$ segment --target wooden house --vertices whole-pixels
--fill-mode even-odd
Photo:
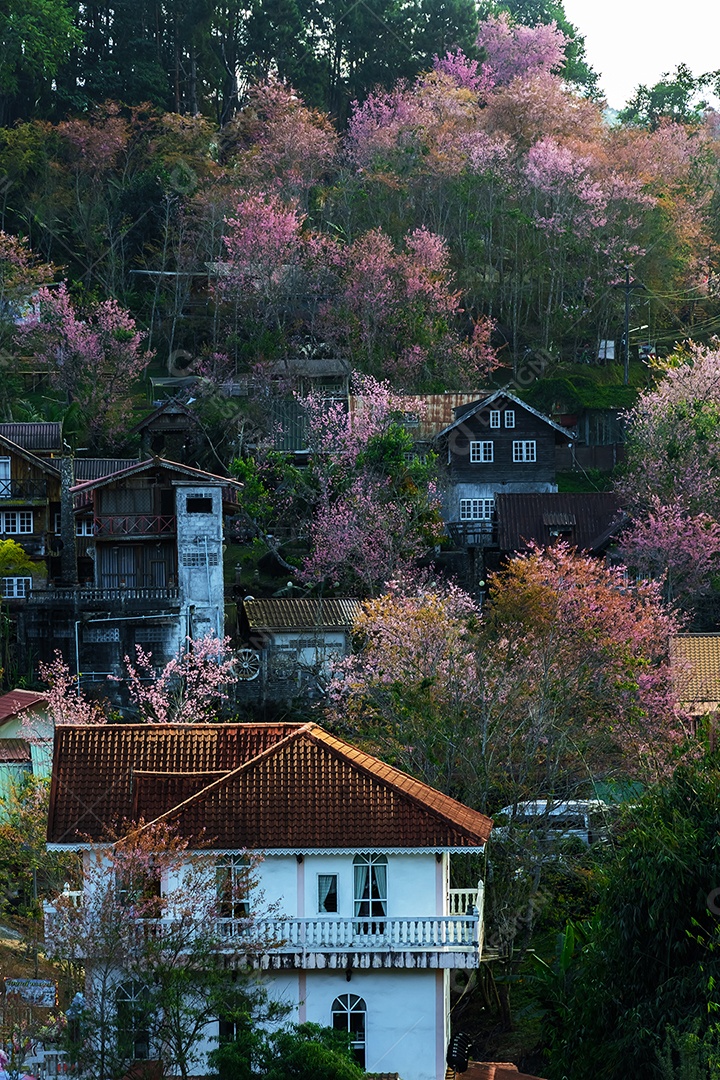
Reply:
[[[456,419],[436,436],[435,442],[445,469],[445,490],[444,515],[451,532],[458,541],[467,545],[484,545],[491,538],[496,496],[499,492],[535,493],[556,491],[556,444],[573,440],[567,430],[505,390],[500,390],[481,400],[456,410]]]

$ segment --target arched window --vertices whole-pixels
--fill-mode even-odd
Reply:
[[[132,981],[121,984],[116,990],[116,1009],[118,1049],[122,1058],[129,1061],[138,1060],[147,1060],[150,1055],[150,1005],[147,987],[139,981]]]
[[[383,854],[360,854],[353,859],[354,877],[354,914],[356,918],[378,918],[387,916],[387,886],[388,882],[387,865],[387,857]],[[357,931],[363,933],[383,933],[384,923],[363,923]]]
[[[366,1021],[367,1007],[363,998],[353,994],[345,994],[336,998],[332,1005],[332,1027],[336,1030],[348,1032],[351,1038],[351,1045],[356,1059],[361,1067],[365,1069],[366,1057]]]

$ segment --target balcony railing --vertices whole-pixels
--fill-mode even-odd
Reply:
[[[45,501],[47,497],[47,485],[45,481],[31,481],[4,479],[0,481],[0,501],[10,500],[29,503],[37,501]]]
[[[123,516],[100,516],[94,518],[94,533],[97,538],[112,537],[136,537],[170,535],[174,535],[176,531],[176,516],[144,515],[125,515]]]
[[[397,951],[458,949],[466,952],[478,948],[478,914],[460,916],[387,918],[286,918],[247,920],[220,919],[218,924],[221,936],[236,947],[256,948],[267,942],[273,943],[268,951],[280,952]]]
[[[445,525],[453,542],[460,546],[469,547],[478,547],[491,546],[495,540],[495,529],[491,520],[481,520],[477,521],[468,521],[450,522]]]
[[[175,587],[145,587],[123,586],[104,588],[78,586],[71,588],[54,588],[32,589],[30,593],[30,602],[42,604],[77,602],[83,604],[98,602],[142,602],[146,601],[179,603],[179,589]]]
[[[251,954],[315,954],[343,952],[371,953],[440,952],[470,954],[478,953],[482,934],[482,916],[473,905],[465,914],[448,916],[357,918],[322,917],[308,918],[222,918],[213,922],[213,928],[224,944],[221,948]],[[66,923],[69,908],[83,907],[83,893],[65,891],[62,908],[46,901],[44,906],[46,943],[50,947]],[[176,932],[171,921],[152,919],[137,919],[135,945],[162,937],[164,932]],[[471,899],[478,896],[477,890],[455,890]],[[200,923],[196,930],[202,934],[207,928]]]

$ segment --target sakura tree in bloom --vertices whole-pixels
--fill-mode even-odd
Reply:
[[[685,504],[679,499],[667,506],[662,505],[658,497],[653,497],[647,512],[623,532],[618,553],[630,569],[639,574],[659,581],[666,600],[689,612],[695,610],[702,599],[713,591],[713,580],[720,569],[720,525],[706,513],[689,514]]]
[[[307,107],[292,88],[275,79],[251,88],[247,108],[223,130],[226,146],[226,154],[232,162],[234,173],[265,190],[273,182],[279,193],[286,197],[295,197],[306,202],[309,190],[321,180],[334,163],[338,152],[338,137],[328,116]],[[237,141],[237,150],[231,146],[234,137]]]
[[[36,297],[37,314],[27,320],[20,335],[34,351],[36,360],[48,372],[52,385],[65,392],[69,401],[76,401],[88,426],[91,439],[97,445],[117,442],[125,435],[127,422],[131,412],[131,394],[133,385],[146,368],[152,354],[143,349],[144,334],[138,329],[131,315],[112,299],[90,304],[82,311],[73,301],[65,283],[53,289],[41,288]]]
[[[216,719],[218,704],[228,699],[227,688],[237,682],[233,656],[230,650],[230,637],[220,639],[211,635],[195,641],[188,638],[187,649],[168,662],[161,671],[157,672],[150,653],[137,644],[135,661],[124,657],[130,699],[144,721],[150,723],[190,723],[209,722]]]
[[[49,716],[54,725],[93,725],[107,722],[105,704],[87,698],[78,685],[78,675],[72,675],[59,650],[55,650],[53,662],[39,664],[39,674],[42,681],[48,684],[47,695]],[[22,721],[27,726],[24,735],[31,741],[36,741],[38,737],[32,718]]]
[[[480,612],[470,596],[454,585],[440,585],[412,575],[390,582],[385,594],[364,603],[353,629],[360,646],[355,654],[338,664],[330,689],[330,721],[371,745],[385,757],[441,789],[465,796],[471,794],[465,785],[462,757],[473,753],[472,715],[478,691],[476,642],[473,628]]]
[[[498,16],[491,16],[480,23],[476,46],[484,51],[485,57],[481,71],[493,80],[494,86],[506,86],[519,77],[529,77],[539,72],[557,72],[565,63],[564,50],[568,41],[555,22],[531,27],[512,22],[509,15],[503,12]]]
[[[668,768],[687,731],[686,719],[675,702],[668,656],[669,638],[681,628],[681,620],[663,604],[659,583],[647,581],[629,584],[623,568],[610,568],[589,557],[575,555],[565,543],[517,557],[492,578],[481,667],[485,675],[485,720],[494,732],[505,731],[505,744],[494,735],[495,753],[502,753],[506,764],[521,789],[529,781],[553,792],[568,761],[572,760],[578,781],[589,765],[595,774],[657,774]],[[583,762],[576,757],[578,747],[583,747]]]
[[[640,394],[636,406],[628,413],[629,433],[627,463],[618,488],[627,505],[638,514],[652,506],[654,496],[666,507],[681,502],[690,514],[707,513],[716,521],[720,520],[720,475],[717,464],[720,459],[720,347],[716,339],[710,346],[691,345],[674,356],[655,387]]]
[[[371,376],[354,376],[350,408],[312,396],[303,400],[308,419],[309,445],[313,452],[312,473],[316,482],[316,496],[307,530],[312,552],[303,564],[303,575],[308,581],[329,580],[366,594],[376,592],[386,580],[397,575],[435,543],[440,530],[439,503],[432,479],[433,465],[405,460],[412,452],[412,440],[401,423],[406,413],[422,414],[423,404],[417,399],[394,393],[387,382],[380,382]]]
[[[344,250],[342,268],[339,272],[339,294],[334,302],[326,306],[325,319],[328,336],[362,368],[402,375],[412,385],[438,378],[457,386],[477,386],[497,365],[497,359],[488,342],[490,323],[480,319],[483,328],[469,344],[460,338],[456,324],[462,311],[457,293],[452,288],[448,246],[442,237],[421,226],[405,237],[403,250],[397,251],[390,238],[380,229],[371,230]],[[485,327],[488,334],[479,347]]]
[[[453,51],[449,51],[442,57],[434,56],[433,70],[449,77],[459,87],[467,89],[484,98],[495,83],[491,72],[485,64],[482,68],[478,61],[469,58],[458,48]]]

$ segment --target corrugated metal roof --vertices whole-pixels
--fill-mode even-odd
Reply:
[[[72,489],[73,493],[81,493],[132,476],[154,469],[163,469],[169,472],[175,472],[191,481],[221,483],[227,488],[240,489],[243,484],[231,478],[219,476],[206,471],[158,457],[142,460],[132,459],[129,465],[112,473],[103,475],[97,478],[76,483]]]
[[[613,522],[621,520],[621,511],[616,495],[606,492],[587,493],[496,493],[495,500],[498,545],[501,551],[525,551],[532,542],[544,547],[560,538],[582,551],[594,551],[610,537]]]
[[[486,397],[488,392],[484,390],[467,392],[407,395],[407,416],[414,418],[408,425],[408,430],[417,440],[427,440],[431,439],[455,420],[455,409],[464,405],[469,405]],[[351,394],[348,399],[348,407],[351,417],[363,410],[364,397]]]
[[[9,422],[0,424],[0,435],[9,439],[28,451],[37,452],[62,453],[62,431],[60,422]]]
[[[251,630],[266,630],[270,631],[341,628],[348,629],[352,626],[360,611],[360,601],[356,599],[340,598],[263,598],[243,601],[243,607]]]
[[[680,634],[670,638],[670,657],[673,670],[673,682],[678,699],[693,713],[702,714],[717,709],[720,704],[720,632],[709,634]]]
[[[46,695],[32,691],[16,689],[0,696],[0,723],[28,709],[38,705],[44,705],[48,702]]]
[[[10,739],[0,739],[0,762],[5,763],[30,763],[31,759],[29,744],[25,740],[17,738]]]
[[[72,844],[90,839],[101,840],[133,818],[151,822],[171,817],[184,837],[212,836],[212,846],[221,849],[305,850],[335,848],[479,848],[486,842],[492,826],[490,819],[324,731],[315,724],[281,724],[203,725],[144,725],[60,726],[56,732],[48,832],[49,842]]]
[[[76,458],[74,463],[75,481],[80,482],[98,479],[131,467],[139,462],[137,458],[131,459],[94,458],[90,459]]]

